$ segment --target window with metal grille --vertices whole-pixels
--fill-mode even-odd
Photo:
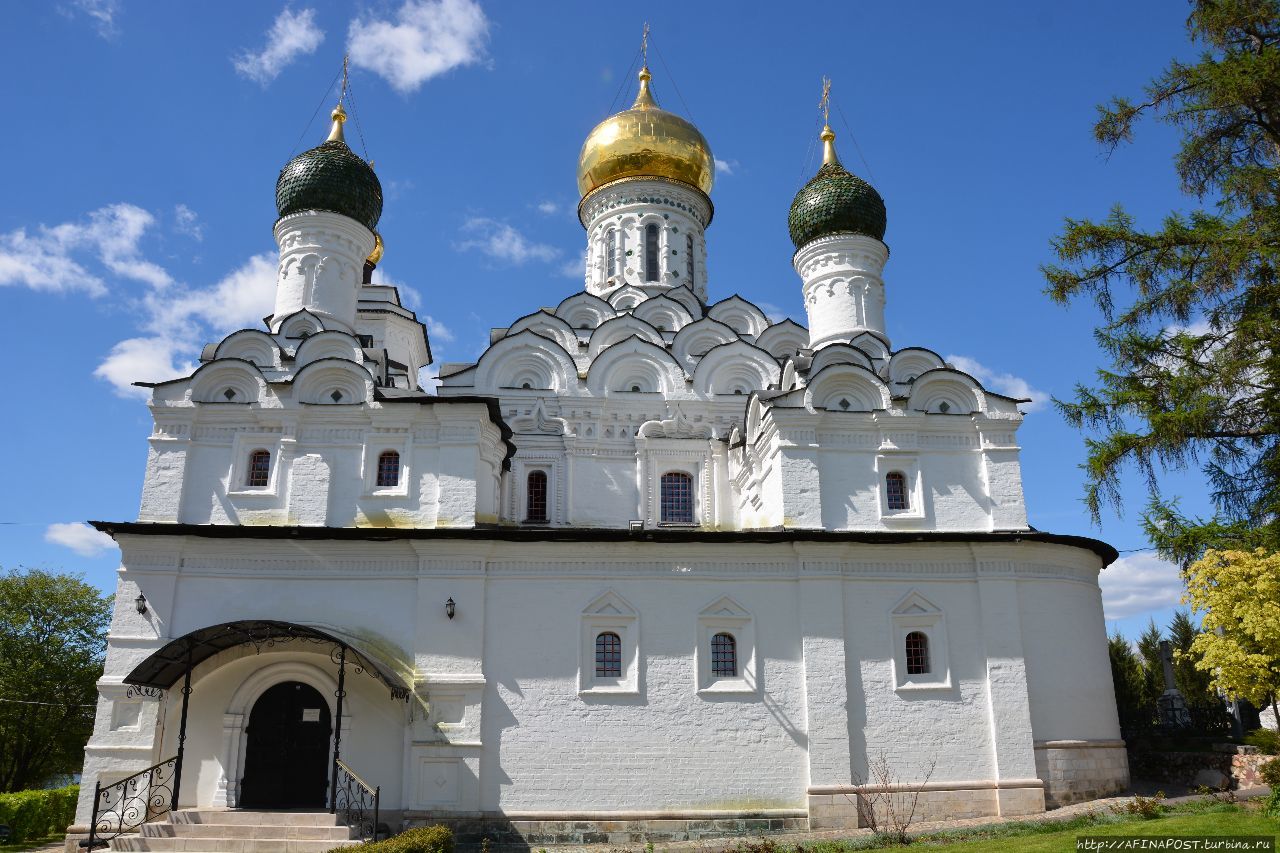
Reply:
[[[268,450],[260,449],[253,451],[250,455],[246,478],[246,486],[259,488],[269,486],[270,462],[270,454]]]
[[[670,472],[662,475],[660,482],[660,522],[665,523],[690,523],[694,522],[692,480],[689,474],[678,472]]]
[[[645,227],[645,281],[654,282],[659,281],[659,230],[656,224],[651,223]]]
[[[903,473],[894,471],[887,474],[885,479],[887,508],[891,510],[905,510],[909,508],[906,479]]]
[[[711,641],[711,660],[712,676],[717,677],[737,678],[738,673],[736,655],[736,640],[731,634],[721,632],[714,635]]]
[[[597,636],[595,647],[595,677],[622,677],[622,647],[621,640],[618,634],[611,632],[603,632]]]
[[[908,675],[926,674],[930,672],[928,637],[922,632],[915,631],[908,633],[905,639],[906,669]]]
[[[610,228],[606,230],[604,235],[607,276],[612,277],[618,275],[618,249],[616,239],[616,229]]]
[[[686,235],[686,267],[688,283],[689,287],[693,288],[695,281],[694,242],[692,235]]]
[[[545,522],[547,518],[547,489],[548,481],[547,474],[539,469],[528,473],[526,484],[526,522]]]
[[[398,486],[400,470],[400,458],[397,451],[385,451],[378,457],[377,476],[376,486],[381,487],[394,487]]]

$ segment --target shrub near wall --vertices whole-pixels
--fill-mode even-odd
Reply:
[[[44,790],[31,790],[0,794],[0,824],[8,825],[12,831],[12,841],[17,842],[35,840],[51,835],[62,834],[74,820],[79,788],[76,784],[61,788]]]
[[[454,839],[451,830],[441,825],[434,825],[425,827],[413,828],[381,841],[366,844],[359,847],[360,853],[454,853]],[[346,853],[352,848],[338,848],[329,853]]]

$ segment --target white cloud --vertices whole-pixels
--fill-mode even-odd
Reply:
[[[127,339],[116,344],[105,359],[94,371],[94,376],[109,382],[120,396],[147,399],[150,395],[150,389],[136,387],[131,384],[138,381],[161,382],[190,374],[197,366],[192,360],[178,361],[181,350],[190,348],[166,336],[153,336]]]
[[[324,39],[324,32],[315,23],[315,9],[303,9],[296,12],[286,7],[279,14],[268,32],[266,45],[259,52],[243,51],[231,60],[237,72],[265,87],[279,75],[285,67],[301,56],[315,52]]]
[[[756,305],[765,313],[766,317],[770,322],[775,324],[787,319],[787,315],[783,309],[771,303],[765,302],[757,302]]]
[[[399,293],[403,304],[415,312],[421,307],[423,300],[418,290],[387,275],[383,269],[379,267],[374,270],[371,281],[378,284],[395,287]],[[436,343],[449,343],[455,340],[455,335],[446,325],[430,316],[423,316],[418,318],[426,325],[429,337]]]
[[[428,315],[424,318],[430,337],[438,342],[448,343],[455,340],[455,335],[447,326]]]
[[[405,307],[415,311],[422,305],[422,297],[420,293],[417,289],[405,284],[399,283],[394,284],[400,295],[402,303]],[[388,280],[387,284],[392,284]]]
[[[1102,594],[1105,616],[1108,620],[1121,619],[1174,606],[1179,603],[1183,592],[1183,584],[1177,567],[1153,553],[1142,552],[1124,556],[1102,571],[1099,578]]]
[[[97,530],[82,522],[73,522],[69,523],[54,523],[49,525],[43,538],[49,542],[67,547],[84,557],[94,557],[110,549],[114,549],[117,545],[110,536]]]
[[[429,367],[425,367],[420,370],[418,377],[418,383],[420,388],[429,393],[436,393],[441,384],[438,365],[434,365]]]
[[[582,280],[585,275],[585,260],[581,257],[577,257],[564,262],[560,267],[560,271],[562,275],[568,278]]]
[[[264,253],[253,256],[210,288],[200,289],[187,289],[158,296],[149,296],[147,302],[150,318],[147,324],[151,331],[161,334],[178,334],[185,338],[193,322],[209,327],[215,332],[224,333],[247,327],[260,328],[262,318],[271,312],[274,306],[277,260],[275,254]]]
[[[459,67],[479,62],[483,57],[489,23],[481,7],[473,0],[406,0],[397,11],[394,22],[368,17],[357,18],[351,22],[348,35],[348,50],[353,64],[379,74],[401,93],[413,92],[429,79]]]
[[[1023,410],[1029,412],[1042,408],[1049,399],[1049,394],[1035,388],[1026,380],[1012,374],[998,372],[986,367],[974,359],[958,355],[947,355],[944,360],[958,369],[974,377],[986,388],[997,393],[1014,398],[1027,399],[1031,401],[1022,405]]]
[[[726,160],[718,158],[714,158],[714,168],[717,175],[732,175],[738,164],[736,160]]]
[[[490,218],[476,217],[467,220],[461,229],[467,238],[455,245],[459,251],[476,250],[494,259],[514,265],[522,265],[531,260],[552,263],[561,257],[561,251],[553,246],[532,241],[508,224]]]
[[[537,209],[542,213],[548,215],[554,215],[559,209],[559,205],[553,201],[543,201],[537,205]]]
[[[116,275],[144,283],[156,289],[167,288],[173,280],[163,268],[141,257],[140,246],[143,236],[155,223],[154,215],[134,205],[121,203],[104,207],[90,213],[85,221],[63,223],[53,227],[38,226],[37,233],[30,235],[24,227],[0,235],[0,285],[21,285],[36,290],[59,292],[84,291],[93,296],[103,296],[108,290],[101,278],[88,270],[84,264],[91,258]]]
[[[77,13],[83,14],[92,20],[98,33],[102,38],[110,40],[118,34],[115,18],[120,8],[120,0],[72,0],[70,8],[63,7],[61,10],[71,18]]]
[[[203,240],[203,228],[196,213],[184,204],[177,204],[174,210],[174,230],[191,237],[198,242]]]
[[[110,383],[121,396],[146,398],[150,391],[131,385],[136,381],[160,382],[190,374],[197,367],[196,358],[200,345],[210,335],[222,335],[239,328],[260,328],[262,318],[273,309],[276,262],[274,255],[264,253],[252,257],[210,288],[175,287],[163,294],[150,293],[142,299],[143,327],[151,335],[132,338],[117,343],[93,374]]]

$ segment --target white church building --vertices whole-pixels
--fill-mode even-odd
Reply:
[[[828,127],[822,168],[794,197],[788,222],[808,323],[773,322],[745,298],[715,291],[704,237],[713,220],[711,148],[693,124],[656,106],[644,68],[635,105],[596,126],[579,155],[580,220],[586,232],[584,290],[509,320],[475,364],[443,363],[434,394],[418,384],[432,357],[425,328],[392,287],[373,283],[383,193],[371,167],[344,143],[341,105],[327,141],[287,163],[277,185],[279,263],[274,314],[205,348],[192,375],[153,385],[148,459],[137,521],[94,522],[121,546],[118,592],[77,820],[102,838],[141,822],[121,801],[145,791],[144,820],[176,806],[193,815],[346,807],[368,784],[390,829],[436,821],[514,842],[668,840],[726,833],[858,826],[858,802],[879,791],[867,768],[883,758],[898,781],[919,788],[922,817],[1015,816],[1122,790],[1129,778],[1113,695],[1098,575],[1117,553],[1099,540],[1040,532],[1028,526],[1019,456],[1020,401],[992,392],[924,346],[894,346],[886,335],[886,210],[877,191],[842,167]],[[129,850],[184,849],[144,835]]]

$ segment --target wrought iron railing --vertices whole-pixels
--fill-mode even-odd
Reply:
[[[380,833],[386,833],[380,824],[380,786],[372,787],[340,759],[335,762],[337,767],[335,791],[333,802],[335,813],[350,827],[355,831],[355,837],[367,841],[377,841]]]
[[[80,844],[90,850],[105,846],[117,836],[140,831],[141,825],[166,814],[174,808],[174,784],[179,767],[179,758],[175,756],[119,781],[105,785],[98,781],[95,786],[92,816],[89,827],[89,838]]]

